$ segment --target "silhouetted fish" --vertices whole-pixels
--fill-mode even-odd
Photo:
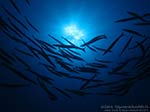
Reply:
[[[130,38],[125,45],[120,54],[121,56],[123,54],[126,49],[127,49],[133,38],[134,37],[130,37]]]
[[[91,44],[101,39],[105,39],[108,38],[104,35],[101,35],[97,36],[93,38],[87,42],[81,45],[83,47],[87,45]]]
[[[140,48],[142,52],[142,54],[144,57],[146,53],[144,45],[139,43],[139,42],[136,41],[137,44]]]
[[[25,80],[34,84],[36,84],[36,82],[27,77],[21,72],[7,64],[3,63],[2,64],[2,65],[11,71],[18,76]]]
[[[16,61],[13,56],[12,56],[4,50],[1,48],[0,47],[0,51],[1,55],[3,55],[7,57],[9,59],[13,61]]]
[[[54,88],[62,94],[71,99],[73,98],[68,94],[68,93],[57,87],[53,86],[53,88]]]
[[[18,13],[21,14],[21,12],[16,4],[13,0],[9,0]]]
[[[147,21],[142,18],[144,17],[139,16],[137,13],[129,11],[127,11],[127,13],[135,17],[144,22],[145,22]]]
[[[25,62],[25,61],[15,54],[12,55],[22,64],[28,69],[32,68],[31,67],[30,65]]]
[[[136,35],[140,37],[144,37],[146,36],[142,34],[137,32],[137,31],[132,30],[128,29],[124,29],[122,30],[131,34]]]
[[[24,54],[24,55],[33,57],[33,55],[29,53],[24,51],[17,48],[15,48],[16,51],[22,53],[20,54]]]
[[[142,22],[140,23],[135,23],[135,25],[144,26],[149,26],[150,24],[150,22]]]
[[[24,17],[26,21],[35,31],[39,33],[39,30],[34,26],[33,25],[25,15]]]
[[[89,67],[76,67],[76,70],[80,72],[91,73],[99,73],[97,68]]]
[[[104,55],[110,51],[111,51],[111,50],[115,45],[121,38],[122,37],[125,35],[122,33],[121,32],[120,36],[115,39],[107,49],[103,54]]]
[[[144,42],[145,42],[150,38],[146,37],[144,39],[137,43],[140,43],[138,44],[137,44],[134,46],[127,49],[133,49],[138,47],[139,45],[140,44],[144,44]]]
[[[8,11],[10,10],[6,9],[2,4],[1,6],[8,15],[12,18],[24,28],[29,31],[29,30],[18,18],[17,20],[17,16],[16,18],[11,12]]]
[[[82,91],[81,90],[69,89],[64,89],[67,91],[71,93],[75,94],[79,96],[91,95],[91,93]]]
[[[91,78],[84,83],[80,88],[80,90],[84,89],[97,75],[95,73]]]
[[[95,46],[93,46],[94,48],[100,51],[105,52],[107,49],[102,48]],[[111,50],[108,52],[113,52]]]
[[[27,84],[17,83],[0,83],[0,87],[7,88],[15,88],[26,87],[30,85],[31,84]]]
[[[47,87],[44,83],[45,82],[41,81],[38,77],[38,81],[42,89],[47,93],[49,97],[52,101],[56,101],[58,99],[57,96],[54,95]]]
[[[86,50],[83,48],[81,48],[77,46],[68,45],[62,44],[64,45],[60,44],[53,44],[53,46],[64,48],[70,48],[68,49],[72,48],[77,49],[84,51]]]

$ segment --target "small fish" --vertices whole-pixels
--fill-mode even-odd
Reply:
[[[138,43],[143,44],[145,43],[143,42],[145,42],[150,38],[147,37],[145,38],[141,41]],[[140,44],[136,44],[135,46],[128,48],[130,50],[138,47],[139,45]]]
[[[127,42],[121,52],[120,55],[121,56],[127,48],[131,42],[133,38],[132,36]]]
[[[48,35],[48,36],[57,42],[62,45],[65,45],[63,43],[54,37],[49,34]]]
[[[142,52],[143,56],[144,57],[146,53],[146,51],[144,45],[139,43],[140,42],[136,41],[137,44],[140,48]]]
[[[52,61],[48,56],[44,50],[42,48],[41,51],[38,52],[41,56],[47,60],[53,67],[56,67],[54,63]]]
[[[31,67],[31,66],[24,61],[24,60],[17,56],[18,55],[13,54],[14,57],[22,64],[28,69],[32,68]]]
[[[91,73],[99,73],[97,68],[89,67],[77,67],[76,70],[80,72]]]
[[[98,36],[97,36],[93,38],[87,42],[81,45],[81,47],[83,47],[93,43],[97,41],[103,39],[104,39],[108,38],[104,35],[100,35]]]
[[[25,80],[34,84],[36,84],[36,82],[27,77],[21,72],[7,64],[3,63],[1,64],[15,74]]]
[[[0,53],[0,59],[5,62],[9,64],[13,64],[11,60],[10,60],[5,56]]]
[[[12,57],[14,56],[12,56],[6,52],[6,51],[1,48],[0,47],[0,52],[3,56],[4,55],[9,59],[13,61],[17,61]]]
[[[150,22],[140,22],[142,23],[137,23],[133,25],[145,26],[149,26],[150,24]]]
[[[84,83],[80,88],[80,90],[84,89],[97,75],[95,73],[91,78]]]
[[[64,45],[60,44],[53,44],[53,46],[57,47],[66,48],[70,48],[68,49],[72,48],[77,49],[84,51],[86,50],[83,48],[81,48],[77,46],[68,45],[62,44]]]
[[[108,60],[104,60],[94,59],[97,61],[103,63],[111,63],[113,62]]]
[[[144,22],[145,22],[147,21],[142,18],[144,17],[139,16],[137,13],[129,11],[127,11],[127,13],[135,17]]]
[[[131,34],[136,35],[140,37],[144,37],[146,36],[142,34],[137,32],[137,31],[132,30],[128,29],[124,29],[122,30]]]
[[[87,63],[88,66],[99,68],[107,68],[108,66],[108,65],[100,63]]]
[[[21,12],[16,4],[13,0],[9,0],[18,13],[21,14]]]
[[[10,10],[6,9],[2,4],[1,6],[8,15],[12,18],[18,23],[25,29],[28,31],[30,30],[18,19],[17,20],[17,16],[16,18],[11,12],[8,11]]]
[[[24,55],[33,57],[33,55],[29,53],[24,51],[17,48],[15,48],[16,51],[22,53],[20,54],[24,54]]]
[[[74,76],[70,76],[67,78],[75,79],[83,81],[88,81],[89,79],[82,77]],[[103,80],[96,79],[92,79],[94,80],[91,80],[91,82],[103,82]]]
[[[128,65],[126,64],[130,64],[128,63],[131,61],[127,60],[125,62],[116,67],[110,72],[109,73],[109,74],[113,74],[117,73],[123,69]]]
[[[35,31],[39,33],[39,30],[35,27],[33,25],[28,19],[25,15],[24,17],[26,21]]]
[[[25,84],[13,83],[0,83],[0,87],[7,88],[15,88],[26,87],[30,85],[31,84]]]
[[[102,51],[104,52],[108,49],[101,48],[94,46],[93,45],[94,48],[100,51]],[[113,52],[111,50],[107,52]]]
[[[56,101],[58,99],[57,96],[54,95],[47,87],[44,83],[45,82],[41,81],[38,77],[38,81],[42,89],[47,93],[49,97],[52,101]]]
[[[120,36],[116,38],[107,49],[103,54],[104,55],[110,51],[111,51],[111,50],[115,45],[121,38],[122,37],[125,35],[122,33],[119,35]]]
[[[67,91],[71,93],[75,94],[79,96],[91,95],[91,93],[82,91],[81,90],[69,89],[64,89]]]
[[[54,86],[52,87],[54,88],[62,94],[71,99],[73,98],[67,93],[61,89]]]

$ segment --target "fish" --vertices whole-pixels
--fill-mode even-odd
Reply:
[[[9,0],[18,13],[21,14],[21,12],[17,5],[13,0]]]
[[[128,63],[131,61],[127,60],[126,61],[118,66],[117,66],[110,72],[109,73],[109,74],[113,74],[117,73],[123,69],[128,65],[126,64],[130,64]]]
[[[99,73],[97,68],[89,67],[76,67],[76,70],[79,72],[92,73],[96,73],[94,74]]]
[[[0,17],[0,29],[4,29],[8,31],[7,25],[5,21],[3,20],[1,16]]]
[[[53,85],[51,81],[54,81],[52,78],[42,75],[39,73],[31,69],[28,68],[26,69],[25,70],[31,73],[36,76],[36,77],[41,79],[46,82],[52,85]]]
[[[68,45],[62,44],[64,45],[60,44],[53,44],[53,46],[57,47],[66,48],[72,49],[70,48],[78,49],[84,51],[86,50],[83,48],[81,48],[77,46]]]
[[[137,13],[129,11],[127,11],[127,13],[135,17],[144,22],[145,22],[147,21],[142,18],[144,17],[139,16]]]
[[[6,13],[12,18],[25,29],[28,31],[29,31],[28,27],[26,25],[25,27],[25,23],[24,25],[18,18],[17,20],[17,16],[16,18],[11,12],[8,11],[10,10],[6,9],[2,4],[1,6]]]
[[[97,61],[103,63],[112,63],[112,61],[108,60],[104,60],[94,59]]]
[[[97,75],[95,73],[91,78],[84,83],[80,88],[80,90],[84,89]]]
[[[5,62],[9,64],[13,64],[12,61],[5,56],[0,53],[0,59]]]
[[[8,28],[12,31],[20,38],[22,39],[22,36],[20,35],[17,30],[11,27],[10,25],[7,24],[7,28]],[[12,37],[12,36],[10,36],[10,34],[8,34],[9,29],[8,31],[6,31],[3,29],[2,30],[8,37]],[[8,35],[9,35],[9,36]]]
[[[64,95],[70,99],[72,99],[72,98],[68,93],[57,87],[53,86],[53,88],[54,88],[59,92]]]
[[[124,35],[124,33],[122,33],[119,35],[120,36],[116,38],[106,50],[103,54],[104,55],[108,53],[115,45]]]
[[[62,45],[65,45],[63,43],[54,37],[49,34],[48,35],[48,36],[57,42]]]
[[[75,79],[83,81],[88,81],[89,79],[83,77],[75,76],[70,76],[67,78]],[[91,82],[103,82],[103,80],[96,79],[92,79],[94,80],[91,80]]]
[[[22,64],[28,69],[29,69],[32,67],[28,64],[22,59],[15,54],[13,52],[13,56]]]
[[[80,96],[91,95],[91,93],[82,91],[81,90],[69,89],[64,89],[67,91],[76,95]]]
[[[100,63],[87,63],[86,65],[93,67],[100,68],[107,68],[108,66],[108,65]]]
[[[39,52],[37,49],[26,43],[23,44],[29,49],[29,50],[33,55],[39,59],[41,58],[39,56],[35,51]]]
[[[136,23],[133,25],[145,26],[149,26],[150,24],[150,22],[139,22],[141,23]]]
[[[56,62],[63,68],[68,71],[71,72],[77,72],[71,68],[71,67],[67,65],[62,61],[57,60]]]
[[[48,56],[44,50],[42,48],[38,53],[44,58],[54,67],[56,67],[54,63],[52,61]]]
[[[136,41],[137,44],[141,50],[144,58],[144,55],[145,57],[146,51],[144,45],[139,43],[140,42]]]
[[[83,47],[87,45],[91,44],[97,41],[103,39],[104,39],[108,38],[104,35],[99,35],[93,38],[87,42],[81,45],[81,47]]]
[[[133,38],[134,37],[130,37],[130,38],[125,45],[120,54],[120,57],[128,47],[130,44]]]
[[[93,45],[94,48],[100,51],[104,51],[102,52],[106,51],[106,49],[94,46]],[[113,52],[111,50],[107,52]]]
[[[29,56],[33,57],[33,55],[20,49],[16,48],[14,48],[17,52],[21,52],[19,53],[26,55],[24,56]]]
[[[70,45],[75,46],[77,45],[74,44],[66,38],[62,37],[65,41],[67,41]]]
[[[44,83],[45,82],[41,81],[42,80],[38,78],[38,81],[41,87],[48,95],[51,100],[54,101],[58,100],[57,96],[52,93],[47,87]]]
[[[9,59],[13,61],[17,61],[12,57],[14,56],[12,56],[4,50],[1,48],[0,47],[0,52],[3,56],[4,55]]]
[[[40,33],[38,29],[32,24],[26,16],[24,16],[24,17],[26,21],[36,32]]]
[[[55,49],[56,49],[54,46],[44,41],[38,39],[33,36],[32,36],[34,39],[35,40],[39,43],[45,47],[49,47]]]
[[[27,77],[21,72],[16,69],[5,63],[2,63],[2,65],[13,73],[17,75],[18,76],[23,79],[36,85],[37,83],[31,79]]]
[[[129,29],[123,29],[123,31],[127,32],[134,35],[141,37],[145,37],[146,36],[142,34],[137,32],[138,31],[136,31]]]
[[[30,85],[31,84],[27,84],[17,83],[0,83],[0,87],[7,88],[17,88],[26,87]]]
[[[15,33],[20,37],[23,38],[20,34],[22,34],[22,35],[26,37],[26,36],[14,23],[8,18],[9,23],[10,23],[15,30]],[[18,32],[20,33],[19,35]],[[17,33],[16,33],[16,32],[17,32]]]
[[[115,21],[116,22],[126,22],[135,20],[140,19],[143,21],[143,20],[146,21],[143,19],[141,19],[150,15],[148,14],[144,14],[143,16],[139,16],[139,15],[132,12],[132,15],[130,11],[130,15],[134,16],[132,17],[126,18]]]
[[[150,38],[147,37],[145,38],[141,41],[140,40],[139,44],[136,44],[135,46],[128,48],[130,50],[138,47],[139,45],[140,44],[144,44],[144,42],[145,42]]]

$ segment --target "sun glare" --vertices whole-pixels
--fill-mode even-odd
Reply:
[[[76,26],[77,25],[71,25],[66,27],[65,26],[65,30],[64,28],[66,35],[71,36],[75,38],[77,40],[82,39],[80,38],[84,36],[83,32],[79,30]]]

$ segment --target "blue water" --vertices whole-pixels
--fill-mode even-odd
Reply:
[[[58,43],[47,35],[51,35],[65,44],[69,44],[61,37],[63,36],[79,47],[83,43],[82,39],[86,42],[98,35],[106,35],[107,39],[100,40],[90,45],[92,47],[93,45],[102,48],[107,49],[110,45],[122,32],[125,34],[116,44],[112,49],[113,52],[103,55],[104,52],[100,51],[95,52],[86,47],[84,53],[82,50],[72,49],[76,52],[81,54],[80,57],[85,61],[80,61],[72,59],[72,62],[65,58],[60,57],[65,62],[69,63],[74,70],[78,67],[82,67],[89,63],[96,62],[95,59],[112,61],[112,63],[108,64],[108,68],[100,68],[95,79],[103,80],[105,82],[111,82],[130,77],[135,76],[140,72],[140,69],[134,68],[135,61],[131,62],[124,70],[130,73],[125,76],[111,75],[107,73],[118,65],[118,63],[123,62],[128,59],[137,56],[141,57],[142,55],[141,49],[138,47],[132,50],[126,50],[120,57],[119,54],[130,37],[134,36],[129,47],[136,45],[136,42],[140,42],[143,38],[123,31],[123,29],[131,29],[145,35],[149,38],[150,36],[150,26],[139,26],[134,24],[142,21],[136,20],[118,23],[114,22],[124,18],[133,17],[126,12],[129,11],[134,12],[140,15],[144,15],[146,13],[150,13],[150,0],[77,0],[30,0],[30,5],[26,3],[26,0],[13,0],[17,5],[21,13],[18,13],[9,0],[0,0],[0,17],[6,21],[11,26],[8,18],[24,33],[32,39],[33,39],[32,34],[36,38],[44,41],[52,45]],[[6,87],[0,87],[0,112],[97,112],[100,107],[104,105],[144,105],[150,103],[149,88],[150,81],[149,77],[136,81],[131,87],[128,93],[122,96],[112,95],[96,95],[97,92],[107,93],[111,86],[92,88],[84,91],[92,93],[92,95],[79,96],[66,91],[72,98],[71,100],[59,92],[48,84],[45,84],[53,94],[57,96],[58,100],[57,101],[53,101],[49,98],[47,93],[43,90],[39,84],[35,85],[15,75],[1,64],[5,62],[1,57],[0,60],[0,84],[18,83],[25,84],[31,84],[28,86],[16,88]],[[14,49],[17,48],[32,54],[24,45],[9,39],[2,29],[0,31],[0,48],[2,49],[12,56],[16,55],[22,59],[31,66],[32,70],[43,75],[52,78],[55,86],[65,91],[65,89],[79,89],[84,83],[83,81],[64,77],[59,77],[45,69],[39,62],[49,64],[43,57],[39,55],[40,58],[27,56],[20,53]],[[78,40],[73,37],[66,34],[64,28],[72,24],[76,25],[85,35]],[[51,58],[52,62],[56,65],[56,69],[59,71],[65,72],[73,76],[83,77],[88,79],[92,77],[93,73],[83,73],[77,74],[66,70],[58,64],[54,58]],[[25,69],[24,65],[17,61],[13,61],[12,67],[17,69],[31,79],[37,82],[37,77]],[[19,24],[14,18],[10,17],[2,7],[3,6],[9,10],[15,17],[27,26],[29,32]],[[38,48],[32,42],[22,36],[21,40],[26,42],[33,47]],[[27,22],[24,17],[27,17],[32,24],[37,28],[39,32],[36,32]],[[149,39],[142,45],[146,48],[149,47],[150,43]],[[15,32],[9,30],[8,33],[20,39]],[[55,52],[60,53],[59,48],[53,49]],[[146,17],[145,20],[150,21],[150,17]],[[149,55],[144,59],[149,59]],[[94,81],[89,84],[94,84]]]

